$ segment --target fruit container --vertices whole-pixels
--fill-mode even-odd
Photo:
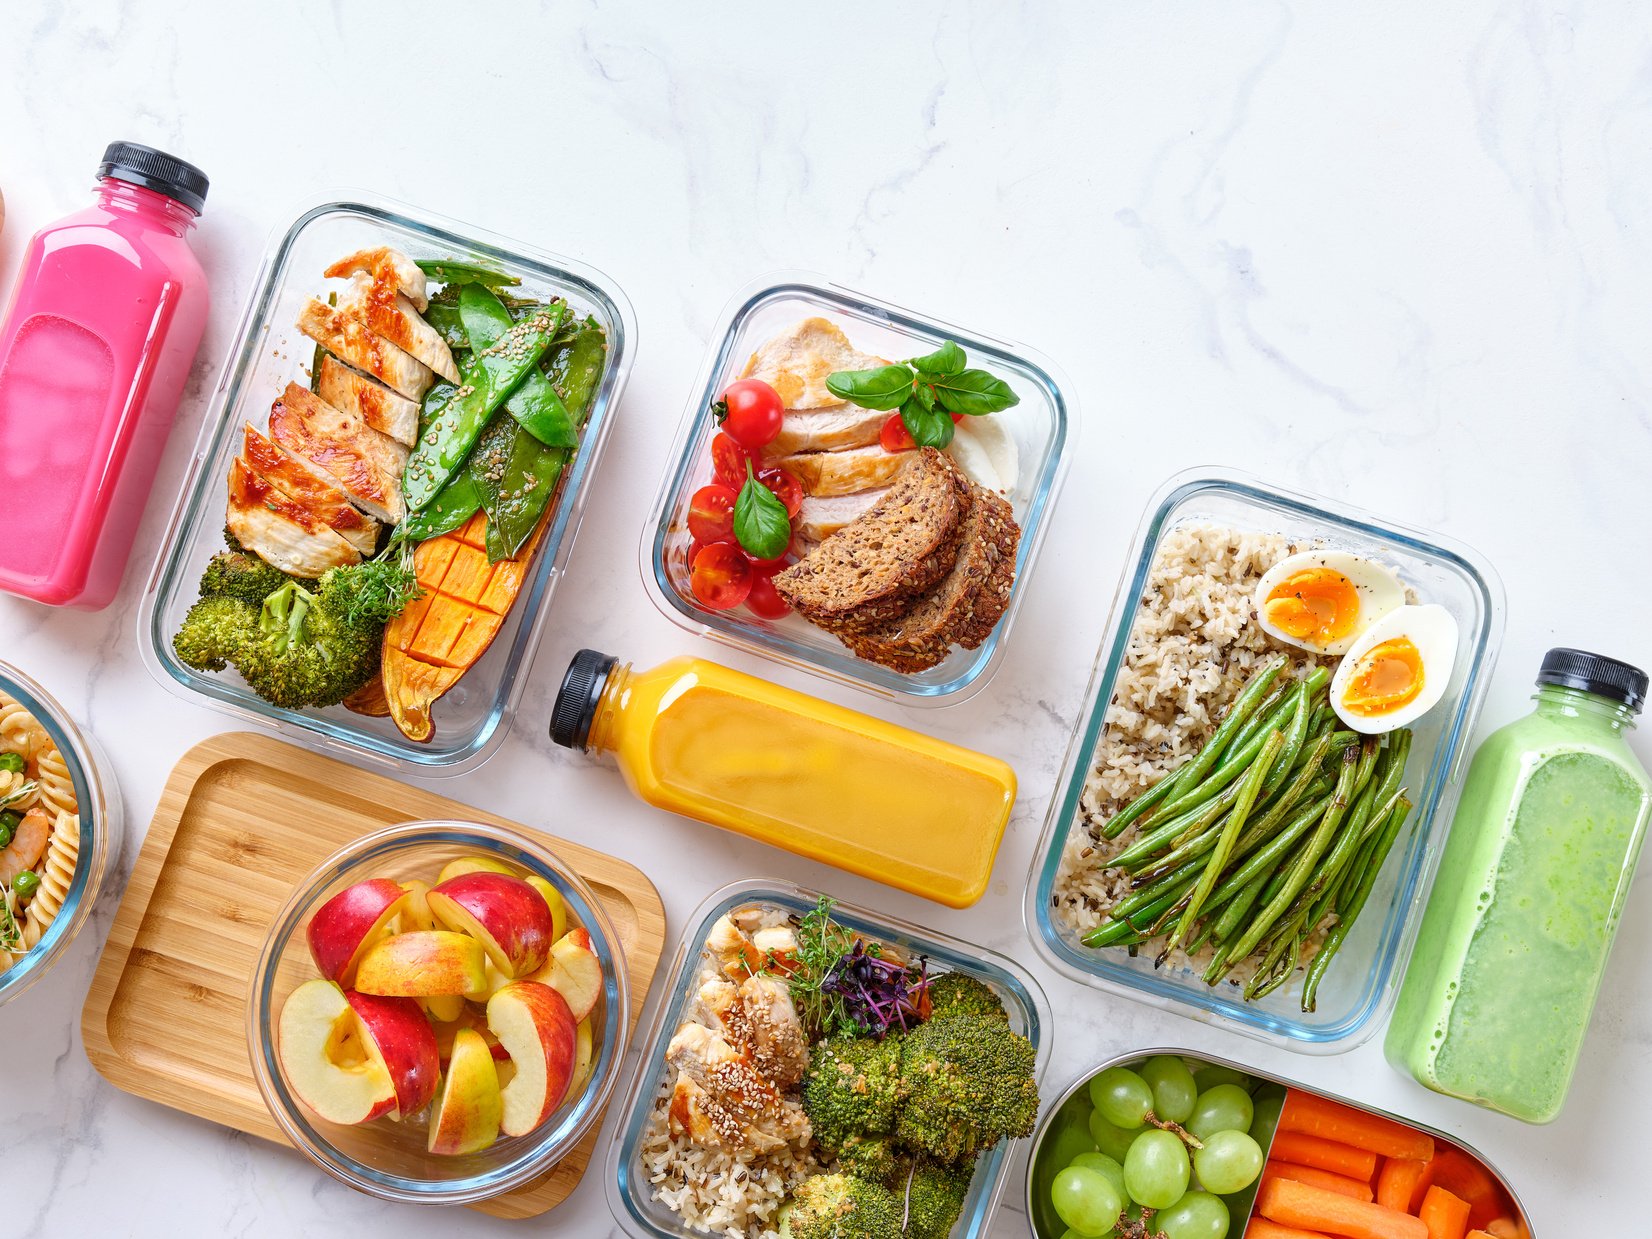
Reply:
[[[1087,1090],[1092,1079],[1110,1068],[1135,1065],[1148,1058],[1163,1055],[1179,1057],[1197,1074],[1206,1067],[1250,1076],[1255,1115],[1250,1130],[1266,1158],[1273,1154],[1280,1108],[1291,1094],[1322,1098],[1395,1122],[1431,1137],[1438,1147],[1445,1144],[1478,1163],[1506,1196],[1505,1204],[1513,1209],[1511,1239],[1533,1239],[1529,1215],[1506,1177],[1478,1151],[1430,1126],[1251,1067],[1220,1056],[1174,1048],[1151,1048],[1107,1059],[1077,1077],[1047,1109],[1031,1141],[1025,1178],[1028,1231],[1036,1239],[1063,1239],[1065,1230],[1048,1198],[1051,1182],[1084,1138],[1061,1135],[1085,1127],[1093,1107]],[[1223,1199],[1230,1208],[1229,1239],[1239,1239],[1252,1212],[1259,1182]]]
[[[908,704],[956,704],[987,685],[1008,640],[1071,455],[1077,414],[1059,370],[1037,352],[850,291],[807,272],[781,272],[762,277],[734,295],[714,332],[715,345],[693,387],[640,548],[640,566],[648,591],[661,611],[686,631]],[[906,675],[856,657],[832,635],[794,615],[768,621],[743,606],[721,611],[706,609],[689,589],[687,514],[694,491],[714,479],[709,445],[719,429],[709,409],[762,342],[799,320],[817,315],[838,323],[859,350],[895,361],[932,352],[949,338],[965,348],[971,366],[988,369],[1009,383],[1021,401],[996,415],[1015,442],[1020,464],[1015,485],[1007,495],[1022,531],[1017,557],[1016,585],[1005,613],[986,641],[974,651],[954,647],[949,657],[929,671]]]
[[[1303,1053],[1340,1053],[1358,1044],[1375,1032],[1395,999],[1459,789],[1457,776],[1493,667],[1503,625],[1502,585],[1492,568],[1472,550],[1445,538],[1384,520],[1337,502],[1277,487],[1236,472],[1197,470],[1174,475],[1153,497],[1136,536],[1092,673],[1087,700],[1069,747],[1027,883],[1025,918],[1036,947],[1045,960],[1069,978]],[[1054,921],[1052,894],[1069,831],[1082,828],[1081,799],[1127,650],[1129,635],[1161,540],[1171,529],[1200,521],[1274,534],[1364,555],[1389,564],[1423,601],[1444,605],[1458,624],[1458,646],[1452,675],[1443,698],[1415,723],[1405,783],[1416,808],[1381,872],[1362,913],[1319,985],[1316,1013],[1302,1013],[1296,980],[1249,1004],[1227,982],[1211,988],[1188,966],[1155,969],[1151,952],[1085,948],[1077,932]]]
[[[386,1200],[432,1204],[465,1204],[490,1199],[532,1181],[573,1148],[602,1112],[616,1084],[629,1032],[629,996],[623,949],[603,909],[585,882],[550,852],[515,831],[480,823],[430,820],[395,826],[362,837],[335,853],[297,885],[274,921],[252,976],[245,1027],[254,1074],[266,1105],[288,1139],[327,1173],[357,1189]],[[299,1102],[278,1056],[277,1031],[282,1004],[297,986],[320,975],[307,945],[306,930],[314,911],[343,889],[371,877],[433,880],[445,863],[469,855],[493,858],[550,883],[561,894],[572,920],[588,932],[602,972],[603,990],[592,1013],[592,1075],[581,1095],[557,1109],[535,1132],[516,1138],[502,1136],[482,1152],[452,1156],[427,1153],[427,1115],[400,1123],[384,1117],[355,1127],[324,1122]]]
[[[610,1146],[606,1174],[611,1211],[627,1234],[652,1239],[692,1239],[701,1234],[654,1197],[653,1188],[640,1160],[650,1113],[671,1076],[664,1053],[697,986],[703,946],[716,920],[736,908],[760,905],[800,917],[816,907],[823,895],[776,879],[752,879],[727,886],[711,895],[696,911],[669,968],[670,984],[659,994],[636,1079],[628,1093],[621,1126]],[[869,910],[837,902],[832,909],[833,919],[851,930],[897,947],[910,956],[926,956],[937,972],[959,971],[989,984],[1008,1009],[1012,1029],[1029,1039],[1036,1049],[1036,1073],[1041,1080],[1051,1053],[1049,1005],[1035,978],[1004,956]],[[977,1239],[985,1235],[1003,1192],[1015,1142],[1003,1142],[978,1159],[970,1192],[950,1239]]]
[[[64,759],[73,786],[79,821],[78,859],[59,912],[34,947],[15,958],[10,967],[0,971],[0,1007],[17,998],[55,967],[88,921],[112,866],[119,860],[124,826],[123,802],[110,765],[95,737],[80,729],[60,703],[30,677],[8,663],[0,662],[0,691],[31,714]],[[10,709],[0,707],[0,730],[6,735],[8,752],[29,746],[17,738],[23,734],[27,721],[11,715]],[[44,857],[33,869],[40,872],[45,864]]]
[[[216,386],[195,448],[193,468],[176,505],[138,612],[139,648],[152,675],[173,693],[261,723],[319,751],[365,757],[408,773],[452,774],[474,769],[502,744],[520,698],[579,526],[589,491],[630,366],[635,327],[630,306],[619,288],[594,268],[385,199],[354,194],[348,199],[311,202],[270,244]],[[470,671],[433,707],[436,733],[427,743],[406,739],[389,718],[370,718],[337,706],[323,710],[278,708],[255,695],[232,670],[206,674],[184,665],[173,652],[172,639],[197,596],[197,582],[209,557],[222,548],[227,470],[238,453],[243,422],[262,426],[271,404],[291,380],[307,385],[315,346],[293,325],[304,301],[327,290],[322,268],[355,249],[390,243],[416,259],[445,258],[491,266],[519,278],[525,295],[564,297],[576,313],[593,315],[609,335],[609,363],[592,403],[580,446],[566,471],[530,574],[493,644]]]

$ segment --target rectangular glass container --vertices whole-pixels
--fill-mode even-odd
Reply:
[[[1458,791],[1456,776],[1483,699],[1503,629],[1502,585],[1489,564],[1461,544],[1365,514],[1346,505],[1271,486],[1235,472],[1198,470],[1174,476],[1154,495],[1134,543],[1094,668],[1082,716],[1073,736],[1028,879],[1025,914],[1030,934],[1045,960],[1071,979],[1301,1052],[1342,1053],[1373,1034],[1393,1003],[1400,974],[1419,928],[1422,909]],[[1081,802],[1133,626],[1161,540],[1172,528],[1206,522],[1289,537],[1371,557],[1391,566],[1422,601],[1444,606],[1458,623],[1459,643],[1451,679],[1443,698],[1412,726],[1414,739],[1405,780],[1415,807],[1410,823],[1383,867],[1363,912],[1319,985],[1316,1013],[1301,1013],[1297,980],[1258,1001],[1245,1003],[1236,988],[1223,984],[1211,988],[1189,967],[1155,969],[1150,953],[1131,956],[1122,948],[1090,948],[1053,919],[1052,894],[1066,840],[1082,824]]]
[[[714,332],[717,343],[693,388],[640,549],[641,569],[652,597],[665,615],[687,631],[908,704],[952,704],[985,687],[1006,644],[1073,449],[1074,411],[1057,368],[1038,353],[851,292],[809,273],[783,272],[764,276],[735,295]],[[839,323],[858,350],[894,360],[929,354],[950,338],[966,350],[971,366],[990,370],[1010,384],[1020,398],[1018,405],[989,416],[1002,422],[1017,446],[1019,469],[1009,500],[1022,533],[1017,554],[1016,585],[1006,612],[985,642],[975,651],[954,647],[949,657],[929,671],[907,675],[855,657],[836,637],[792,614],[776,622],[760,618],[742,606],[723,611],[705,609],[689,589],[687,512],[695,490],[713,480],[710,444],[718,429],[709,409],[723,389],[741,373],[757,346],[799,319],[821,315]]]
[[[387,200],[354,195],[306,204],[267,251],[204,420],[191,471],[170,522],[138,612],[139,647],[153,676],[180,697],[200,699],[241,718],[259,721],[312,748],[363,756],[398,769],[452,775],[478,766],[503,742],[548,617],[550,602],[572,548],[594,471],[630,368],[635,322],[623,292],[593,268]],[[522,294],[565,297],[574,312],[593,315],[608,335],[608,361],[576,453],[565,472],[530,574],[495,640],[474,667],[433,707],[436,733],[426,744],[406,739],[389,718],[369,718],[337,706],[322,710],[289,710],[271,705],[255,695],[233,671],[202,673],[180,662],[171,641],[197,596],[197,582],[208,559],[222,548],[227,470],[240,449],[242,423],[263,427],[270,406],[290,380],[307,384],[315,346],[294,325],[303,302],[328,290],[322,269],[359,248],[391,244],[416,259],[446,259],[487,264],[520,278]]]
[[[800,916],[817,906],[821,894],[775,879],[750,879],[715,891],[696,911],[667,971],[670,982],[657,999],[657,1014],[638,1044],[644,1046],[638,1073],[625,1102],[621,1129],[611,1143],[606,1171],[610,1208],[627,1234],[655,1239],[700,1239],[706,1232],[696,1231],[654,1197],[648,1179],[640,1170],[638,1157],[649,1113],[669,1076],[665,1050],[694,991],[703,945],[716,919],[736,908],[760,903]],[[1051,1053],[1049,1005],[1037,981],[1015,963],[997,954],[869,910],[840,903],[833,906],[833,919],[850,929],[915,956],[924,955],[939,971],[961,971],[991,986],[1009,1012],[1011,1028],[1031,1041],[1036,1051],[1036,1073],[1041,1080]],[[1011,1160],[1025,1141],[1004,1141],[978,1159],[970,1191],[950,1239],[978,1239],[985,1235],[1004,1188]]]

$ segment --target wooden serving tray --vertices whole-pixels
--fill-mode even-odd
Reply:
[[[664,948],[665,913],[656,888],[630,863],[261,735],[233,732],[207,740],[184,754],[169,777],[99,963],[81,1018],[88,1058],[108,1081],[128,1092],[268,1140],[288,1143],[263,1103],[251,1070],[245,1031],[246,994],[267,932],[295,884],[328,855],[358,836],[392,825],[422,819],[472,820],[510,827],[536,836],[588,882],[614,924],[626,956],[635,1024]],[[549,1211],[569,1195],[588,1166],[601,1118],[577,1146],[536,1182],[473,1207],[498,1217],[527,1218]]]

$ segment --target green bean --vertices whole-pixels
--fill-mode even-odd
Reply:
[[[1256,842],[1267,837],[1294,805],[1308,795],[1321,778],[1320,767],[1324,755],[1330,751],[1331,737],[1323,736],[1315,743],[1299,766],[1296,777],[1287,785],[1281,795],[1271,802],[1263,816],[1250,826],[1240,840],[1236,849],[1242,853],[1250,849],[1245,845],[1254,846]]]
[[[1369,896],[1375,880],[1412,806],[1410,802],[1402,796],[1382,830],[1362,856],[1367,862],[1357,874],[1354,887],[1350,888],[1345,911],[1339,895],[1338,904],[1339,923],[1332,927],[1310,965],[1304,983],[1301,1000],[1302,1010],[1311,1013],[1316,1007],[1318,986],[1333,957],[1340,948]]]
[[[1108,920],[1084,936],[1082,940],[1085,945],[1095,947],[1116,945],[1119,938],[1140,932],[1138,925],[1150,924],[1176,903],[1191,887],[1196,879],[1190,876],[1178,889],[1174,889],[1125,913],[1108,912]]]
[[[1219,818],[1237,794],[1237,786],[1212,801],[1198,805],[1187,811],[1167,820],[1140,836],[1108,862],[1109,867],[1126,869],[1133,872],[1135,867],[1166,846],[1176,846],[1178,841],[1200,832]]]
[[[1159,903],[1167,897],[1173,901],[1187,891],[1197,880],[1197,874],[1176,874],[1140,891],[1135,892],[1114,904],[1108,911],[1107,916],[1112,921],[1136,918],[1142,910]]]
[[[1282,752],[1261,785],[1260,795],[1264,801],[1273,796],[1291,775],[1307,738],[1310,713],[1310,692],[1304,687],[1297,692],[1290,722],[1285,732]]]
[[[1247,743],[1265,730],[1269,724],[1286,704],[1287,695],[1294,695],[1295,683],[1287,682],[1276,682],[1245,724],[1232,738],[1229,748],[1236,749]]]
[[[1246,986],[1243,995],[1246,1001],[1254,1001],[1267,996],[1285,982],[1293,974],[1300,959],[1303,942],[1300,937],[1292,936],[1266,957],[1264,962]]]
[[[1219,906],[1237,898],[1243,889],[1254,884],[1259,893],[1283,856],[1307,829],[1322,818],[1332,799],[1328,796],[1306,806],[1272,839],[1221,882],[1212,896],[1212,906]],[[1235,922],[1218,927],[1218,938],[1224,940],[1231,936],[1237,927]]]
[[[1187,790],[1173,802],[1162,807],[1142,825],[1151,826],[1174,815],[1184,815],[1189,811],[1207,802],[1245,773],[1262,747],[1269,732],[1285,725],[1289,709],[1288,704],[1276,711],[1270,723],[1277,719],[1277,726],[1266,728],[1244,742],[1235,741],[1228,754],[1198,785]]]

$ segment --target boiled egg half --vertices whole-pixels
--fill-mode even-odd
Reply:
[[[1279,561],[1264,574],[1256,590],[1254,606],[1261,628],[1278,640],[1321,655],[1345,654],[1375,621],[1405,604],[1405,589],[1389,570],[1371,561],[1346,552],[1318,550],[1297,553]]]
[[[1381,734],[1409,724],[1434,706],[1443,696],[1452,674],[1458,642],[1458,625],[1450,613],[1439,605],[1404,605],[1379,618],[1358,637],[1333,673],[1329,700],[1337,716],[1350,728],[1363,734]]]

